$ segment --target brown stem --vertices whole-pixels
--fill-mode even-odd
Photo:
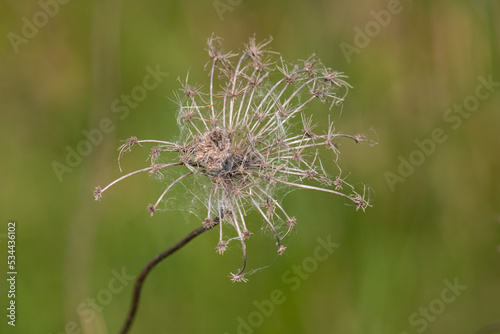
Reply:
[[[124,324],[119,334],[126,334],[130,329],[136,313],[138,307],[141,290],[144,282],[147,276],[152,269],[159,263],[164,259],[176,251],[184,246],[193,239],[197,236],[201,234],[215,226],[219,222],[219,218],[215,218],[213,227],[208,228],[201,226],[197,228],[190,233],[176,244],[163,252],[159,254],[149,262],[146,266],[141,272],[136,281],[133,293],[132,299],[131,306]]]

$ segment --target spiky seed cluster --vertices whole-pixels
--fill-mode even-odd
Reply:
[[[357,143],[363,141],[363,136],[337,133],[331,122],[325,134],[317,134],[311,117],[305,117],[304,108],[315,99],[332,106],[341,104],[351,86],[345,81],[346,76],[323,65],[315,55],[294,65],[289,65],[276,53],[265,49],[272,40],[267,40],[257,44],[253,36],[236,61],[231,61],[237,54],[223,51],[220,38],[212,36],[208,40],[208,54],[211,59],[207,65],[209,73],[209,91],[205,94],[200,85],[190,85],[187,78],[181,85],[178,122],[183,133],[181,144],[159,140],[139,140],[132,136],[120,147],[118,160],[136,144],[154,144],[150,155],[151,166],[126,174],[103,188],[97,187],[94,193],[95,199],[100,199],[104,191],[123,179],[142,172],[159,173],[168,168],[182,166],[187,169],[186,173],[176,179],[165,189],[156,202],[147,207],[149,213],[153,215],[161,201],[172,187],[187,177],[196,174],[206,176],[212,183],[206,202],[207,214],[202,224],[208,229],[220,224],[220,239],[215,249],[222,255],[231,240],[240,240],[243,252],[243,265],[236,274],[230,276],[233,281],[247,281],[243,274],[246,264],[246,249],[244,240],[251,236],[245,220],[248,209],[256,209],[275,236],[277,243],[277,252],[281,255],[285,250],[281,240],[296,226],[296,217],[290,217],[275,197],[275,188],[280,185],[326,192],[342,196],[354,204],[357,210],[369,206],[364,194],[360,194],[340,176],[340,169],[337,164],[338,150],[337,139],[348,138]],[[317,150],[323,146],[332,150],[334,154],[333,164],[338,167],[339,175],[333,179],[325,171]],[[166,164],[157,163],[163,152],[177,152],[178,161]],[[231,225],[236,233],[232,238],[225,236],[223,225]],[[298,119],[302,124],[302,130],[297,133],[292,132],[291,124]],[[285,226],[284,233],[279,233],[277,227]]]

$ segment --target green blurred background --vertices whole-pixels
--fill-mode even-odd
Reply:
[[[0,4],[1,146],[0,182],[2,302],[0,333],[118,333],[129,305],[133,282],[109,292],[114,270],[134,277],[151,258],[199,225],[197,217],[172,209],[150,218],[145,209],[163,191],[164,185],[143,174],[130,179],[95,203],[91,191],[121,175],[116,162],[119,142],[131,136],[169,140],[178,136],[172,93],[180,87],[176,79],[189,73],[193,82],[207,82],[205,40],[213,33],[225,38],[226,49],[236,51],[255,33],[258,41],[273,36],[271,47],[290,61],[304,59],[315,51],[325,64],[348,75],[353,88],[342,108],[331,111],[339,132],[364,133],[380,144],[375,146],[342,144],[341,165],[352,183],[371,186],[373,207],[358,213],[339,197],[302,190],[294,191],[283,199],[287,211],[298,218],[297,234],[288,239],[286,256],[277,256],[272,234],[257,233],[248,243],[250,269],[266,267],[250,276],[247,284],[233,284],[226,276],[241,264],[240,250],[235,246],[222,257],[215,253],[218,232],[206,233],[157,267],[147,280],[132,333],[474,333],[486,325],[500,321],[500,138],[500,90],[498,86],[456,130],[443,120],[446,110],[474,95],[480,76],[500,82],[500,4],[499,0],[469,1],[402,1],[386,26],[378,26],[359,51],[346,57],[340,46],[342,42],[355,46],[355,28],[365,29],[374,18],[370,11],[380,12],[398,3],[384,0],[340,1],[132,1],[106,0],[63,3],[34,35],[13,48],[9,32],[22,36],[23,16],[33,23],[33,14],[43,23],[40,2],[7,0]],[[82,131],[96,129],[103,118],[111,118],[114,128],[71,172],[63,173],[61,182],[52,168],[53,161],[65,163],[67,145],[74,148],[85,138]],[[6,325],[6,235],[8,220],[17,221],[17,327]],[[387,172],[397,173],[400,156],[406,159],[417,147],[414,141],[429,138],[435,128],[442,128],[447,137],[412,174],[391,189],[386,179]],[[158,66],[169,74],[124,120],[111,110],[111,102],[141,83],[147,68]],[[281,278],[294,266],[310,263],[320,236],[341,245],[294,290]],[[254,301],[268,300],[275,289],[283,290],[285,301],[260,319]],[[125,156],[122,166],[126,172],[146,165],[147,148]],[[316,103],[310,108],[319,123],[327,121],[328,107]],[[452,303],[442,301],[451,295],[444,280],[464,286]],[[88,306],[94,297],[99,311],[81,314],[81,305]],[[249,221],[257,232],[263,223],[254,212]],[[254,325],[238,329],[240,318]],[[431,306],[430,316],[420,315]],[[183,197],[182,186],[174,195]]]

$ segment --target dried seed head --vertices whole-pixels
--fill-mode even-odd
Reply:
[[[293,155],[292,157],[295,161],[300,162],[302,158],[300,150],[296,150],[292,153]]]
[[[150,160],[153,165],[157,163],[159,157],[162,150],[160,146],[154,146],[151,150],[150,156]]]
[[[313,76],[315,75],[317,70],[316,66],[319,62],[319,61],[315,54],[313,54],[306,60],[300,60],[304,63],[303,67],[303,69],[309,76]]]
[[[220,241],[216,247],[216,249],[219,254],[223,254],[227,248],[227,242],[223,241]]]
[[[356,210],[363,209],[365,206],[365,202],[364,198],[359,195],[355,195],[355,197],[353,199],[354,204],[356,204]]]
[[[151,170],[148,172],[152,175],[154,174],[161,179],[164,176],[161,171],[162,171],[163,167],[164,168],[162,164],[154,164],[151,166]]]
[[[237,55],[230,52],[226,53],[223,52],[222,42],[222,38],[212,35],[211,37],[207,39],[208,50],[207,48],[207,50],[210,58],[213,59],[214,63],[221,62],[227,62],[229,58],[236,56]]]
[[[151,204],[149,204],[147,208],[147,209],[151,216],[153,216],[156,211],[156,209],[155,205]]]
[[[265,207],[267,211],[266,214],[268,218],[270,218],[274,215],[275,211],[275,206],[273,201],[269,198],[267,198],[264,203],[264,207]]]
[[[238,274],[231,273],[230,277],[232,282],[248,282],[248,279],[244,278],[244,275],[238,273]]]
[[[192,120],[194,116],[194,112],[190,110],[186,112],[181,116],[181,119],[184,121],[190,121]]]
[[[102,190],[100,186],[97,186],[94,191],[94,196],[95,200],[100,200],[102,197]]]
[[[206,218],[203,223],[203,225],[206,229],[210,229],[214,227],[217,224],[213,221],[214,220],[210,218]]]
[[[355,141],[358,143],[360,143],[364,141],[366,137],[365,135],[361,134],[356,134],[354,137]]]
[[[181,85],[183,87],[179,90],[181,90],[185,96],[192,100],[196,96],[202,94],[201,90],[203,86],[199,85],[192,85],[188,84],[189,74],[189,72],[186,77],[185,83],[183,83],[180,79],[180,78],[177,79]]]
[[[336,181],[333,181],[333,185],[335,186],[335,190],[337,190],[337,191],[342,189],[342,185],[343,181],[340,177],[338,177],[334,180]]]
[[[255,37],[250,38],[237,60],[231,60],[238,54],[223,51],[221,38],[212,35],[207,41],[209,62],[206,67],[209,73],[208,83],[204,85],[190,83],[188,74],[176,95],[179,111],[178,121],[181,131],[180,140],[176,143],[160,140],[140,140],[131,136],[119,149],[119,161],[124,152],[130,151],[133,145],[150,144],[154,145],[150,153],[151,165],[123,176],[103,188],[97,187],[94,191],[94,196],[97,201],[109,187],[130,176],[145,172],[162,176],[169,169],[175,166],[186,170],[167,186],[155,203],[148,206],[148,212],[153,215],[161,201],[169,196],[169,191],[178,183],[195,174],[207,180],[206,196],[188,188],[189,192],[202,201],[207,211],[204,215],[203,227],[209,229],[220,223],[220,241],[215,250],[221,254],[227,249],[229,240],[239,241],[243,252],[244,264],[237,274],[230,274],[233,281],[246,281],[243,274],[246,264],[246,240],[251,234],[247,226],[246,216],[249,211],[256,210],[277,241],[279,255],[287,249],[281,242],[296,226],[296,218],[288,216],[277,195],[277,186],[314,190],[342,196],[359,210],[370,206],[364,191],[361,196],[343,179],[330,177],[328,171],[336,168],[340,171],[337,159],[339,152],[336,142],[344,139],[359,142],[366,141],[362,135],[350,135],[338,133],[331,122],[323,122],[327,128],[325,135],[317,131],[311,115],[307,115],[307,106],[315,99],[333,106],[343,102],[350,86],[345,75],[324,66],[314,54],[307,59],[294,64],[287,63],[275,52],[267,50],[271,39],[257,43]],[[323,146],[333,150],[333,163],[328,164],[322,163],[320,151]],[[157,162],[172,158],[176,159],[171,163],[163,164]],[[352,194],[341,192],[344,184]],[[296,121],[302,122],[302,129],[297,129]],[[161,156],[168,151],[169,155]]]

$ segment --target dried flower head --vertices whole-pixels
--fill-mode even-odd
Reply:
[[[119,149],[119,159],[136,144],[152,144],[151,166],[126,174],[103,188],[97,187],[94,192],[95,199],[100,199],[105,191],[123,179],[142,172],[157,173],[175,167],[185,168],[186,172],[169,184],[154,204],[146,207],[151,216],[170,190],[188,176],[199,175],[207,178],[211,185],[205,201],[206,217],[201,223],[208,229],[220,224],[220,237],[216,249],[221,255],[233,240],[240,241],[243,253],[243,265],[236,274],[231,274],[232,281],[245,281],[246,251],[245,240],[251,236],[245,217],[250,209],[256,210],[277,240],[277,253],[281,255],[286,249],[281,240],[296,227],[296,218],[288,215],[277,198],[276,191],[279,186],[315,190],[342,196],[359,209],[363,210],[369,205],[365,189],[361,195],[341,176],[341,170],[338,164],[338,139],[347,138],[356,143],[363,140],[363,136],[338,133],[330,121],[325,134],[316,133],[312,118],[305,115],[306,106],[316,99],[333,107],[342,103],[351,87],[345,80],[345,75],[324,66],[316,55],[293,65],[288,64],[276,53],[266,49],[271,40],[256,43],[254,36],[239,55],[223,51],[221,38],[212,36],[208,40],[208,54],[211,59],[206,66],[209,72],[208,92],[204,93],[201,85],[181,81],[178,122],[182,133],[181,140],[177,143],[160,140],[139,140],[135,137],[129,138]],[[332,177],[325,171],[318,150],[321,146],[333,150],[332,165],[338,169],[338,175]],[[164,152],[177,152],[177,161],[165,164],[157,163]],[[226,235],[225,226],[232,226],[233,235]],[[297,129],[296,122],[302,128]],[[231,63],[230,58],[237,59]]]

